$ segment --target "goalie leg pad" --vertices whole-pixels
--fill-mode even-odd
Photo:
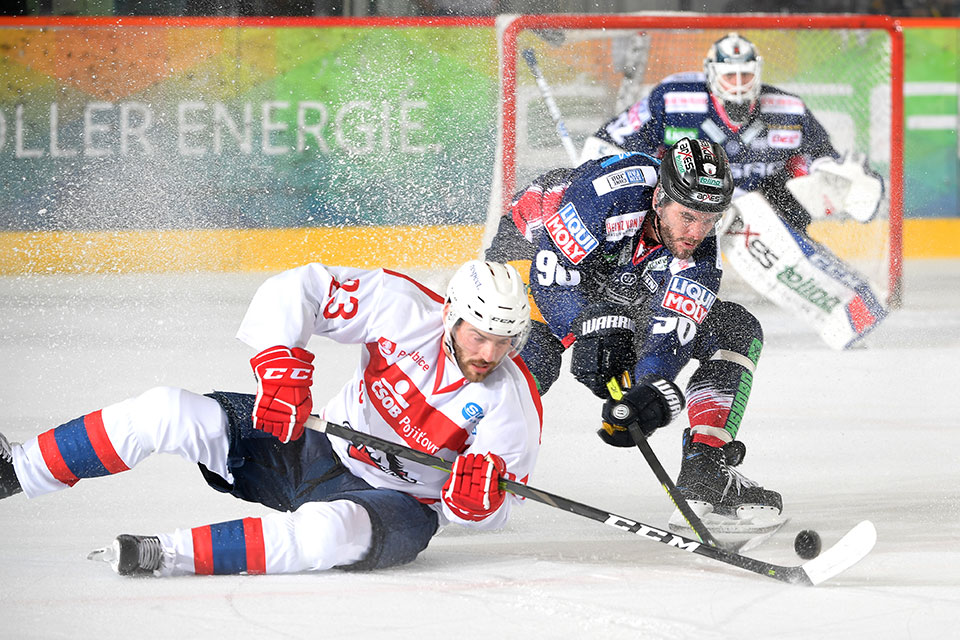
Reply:
[[[805,319],[814,327],[829,346],[838,349],[848,348],[876,327],[886,315],[886,309],[865,279],[826,248],[783,222],[762,194],[753,192],[734,200],[735,216],[720,242],[725,259],[755,290],[780,306]]]

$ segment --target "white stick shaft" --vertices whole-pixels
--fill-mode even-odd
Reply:
[[[577,151],[566,127],[549,85],[543,75],[532,49],[525,49],[521,54],[533,74],[545,104],[556,126],[557,133],[573,167],[579,164]]]

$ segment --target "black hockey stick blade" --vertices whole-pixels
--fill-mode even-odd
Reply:
[[[817,557],[799,566],[782,566],[757,560],[672,533],[514,481],[501,479],[501,486],[513,494],[591,519],[649,540],[661,543],[681,551],[700,555],[786,583],[808,585],[820,584],[847,569],[867,555],[876,543],[876,530],[871,522],[863,521],[846,534],[840,541]],[[312,416],[306,422],[306,427],[312,430],[322,432],[430,467],[449,472],[452,468],[452,463],[430,454],[375,436]]]

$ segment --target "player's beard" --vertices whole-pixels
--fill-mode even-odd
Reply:
[[[465,378],[471,382],[481,382],[492,373],[498,363],[486,361],[480,358],[467,358],[462,348],[458,345],[456,341],[453,341],[453,346],[455,358]],[[474,368],[475,367],[482,367],[482,371]]]
[[[658,231],[661,241],[673,255],[675,257],[682,260],[690,258],[696,249],[702,241],[702,239],[692,238],[677,237],[669,227],[660,220],[658,227]],[[681,243],[689,243],[693,246],[686,245]]]

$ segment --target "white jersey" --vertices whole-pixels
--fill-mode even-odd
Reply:
[[[494,452],[503,458],[511,478],[526,482],[534,466],[539,448],[542,412],[535,381],[519,358],[505,360],[482,382],[468,383],[456,362],[443,351],[442,297],[406,276],[386,270],[327,267],[315,263],[281,273],[267,280],[256,292],[236,336],[258,351],[276,345],[305,348],[313,334],[340,342],[364,345],[354,378],[322,409],[323,418],[452,461],[460,454]],[[373,486],[406,492],[440,512],[442,524],[453,522],[485,530],[504,525],[515,497],[511,494],[496,514],[476,523],[459,518],[438,498],[449,474],[331,436],[330,441],[346,468]]]

